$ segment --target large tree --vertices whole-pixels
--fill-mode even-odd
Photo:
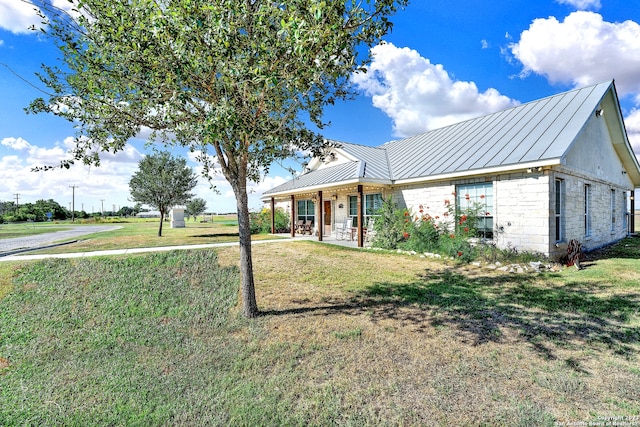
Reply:
[[[144,127],[154,130],[153,138],[175,141],[198,154],[206,176],[220,171],[229,182],[236,196],[239,223],[242,302],[245,315],[251,317],[258,315],[253,276],[247,185],[249,181],[258,181],[272,163],[299,153],[322,155],[327,143],[318,133],[309,130],[309,123],[323,129],[323,107],[353,94],[348,76],[364,67],[369,59],[366,49],[378,43],[392,26],[388,18],[409,0],[73,0],[78,6],[72,18],[48,8],[46,0],[30,0],[40,5],[49,22],[46,33],[58,43],[64,63],[61,67],[45,66],[41,79],[54,93],[48,100],[37,99],[30,106],[31,112],[48,112],[65,117],[77,124],[78,135],[71,159],[62,160],[61,167],[68,167],[73,160],[99,165],[99,151],[118,151]]]
[[[163,151],[145,157],[138,163],[138,169],[132,177],[129,183],[130,193],[133,201],[146,204],[159,210],[160,214],[160,222],[157,236],[162,237],[163,222],[166,214],[173,206],[187,203],[194,196],[190,192],[197,184],[197,178],[192,169],[188,167],[184,158],[174,157],[169,152]]]

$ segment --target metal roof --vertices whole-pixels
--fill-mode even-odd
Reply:
[[[610,90],[617,101],[613,80],[602,83],[562,93],[414,136],[385,143],[378,148],[340,142],[337,149],[342,150],[357,161],[311,171],[295,179],[264,193],[268,195],[351,181],[381,180],[391,184],[399,181],[427,179],[431,177],[465,175],[492,170],[507,170],[531,163],[559,164],[590,117]],[[632,164],[638,169],[638,163],[631,150]],[[625,144],[631,149],[625,135]],[[621,121],[622,130],[624,135],[624,125]]]
[[[345,181],[357,179],[359,173],[360,165],[360,161],[353,161],[305,173],[300,175],[292,180],[265,192],[265,195],[274,193],[289,192],[304,188],[313,187]]]
[[[392,175],[390,170],[387,152],[384,148],[367,146],[348,143],[340,143],[340,149],[354,157],[365,161],[363,178],[382,179],[392,179]]]
[[[423,134],[387,143],[382,146],[387,151],[395,180],[410,179],[493,168],[561,158],[566,152],[611,85],[611,81],[559,94],[488,115],[455,124]]]

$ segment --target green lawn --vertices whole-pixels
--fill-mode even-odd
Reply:
[[[238,315],[238,247],[126,256],[0,264],[0,299],[3,283],[12,286],[0,304],[0,425],[227,425],[266,426],[299,425],[553,426],[555,422],[592,423],[610,416],[640,422],[640,239],[633,237],[584,261],[585,269],[538,274],[511,274],[391,253],[349,249],[312,242],[278,242],[253,247],[258,303],[264,315],[249,322]]]

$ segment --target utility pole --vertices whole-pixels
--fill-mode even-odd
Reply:
[[[16,201],[16,214],[17,214],[19,207],[19,200],[20,194],[16,193],[14,193],[14,194]]]
[[[75,220],[75,188],[77,188],[77,186],[75,185],[73,185],[68,187],[72,188],[72,224]]]
[[[105,217],[104,216],[104,199],[100,199],[101,203],[101,216]]]

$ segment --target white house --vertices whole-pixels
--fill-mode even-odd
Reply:
[[[356,217],[358,226],[358,244],[362,246],[363,226],[384,198],[391,196],[399,206],[417,212],[421,204],[433,216],[442,210],[446,199],[459,205],[474,202],[483,204],[485,214],[480,231],[481,237],[493,241],[500,248],[515,247],[519,250],[534,251],[553,257],[565,254],[568,241],[576,238],[587,251],[613,242],[627,236],[633,217],[628,215],[628,205],[634,210],[634,189],[640,186],[640,166],[628,140],[614,83],[610,81],[559,94],[411,137],[389,142],[377,147],[340,143],[329,151],[324,159],[312,159],[306,171],[298,177],[264,193],[263,200],[271,205],[288,208],[293,219],[313,221],[320,240],[347,217]]]

